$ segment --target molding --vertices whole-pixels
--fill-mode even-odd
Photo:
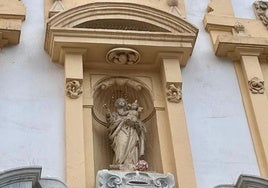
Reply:
[[[233,60],[239,60],[241,57],[241,55],[256,55],[258,56],[267,54],[268,50],[268,42],[267,38],[259,37],[239,36],[238,36],[219,35],[215,43],[215,55],[222,57],[228,57],[232,59]]]
[[[25,7],[21,1],[15,0],[11,0],[9,1],[0,1],[0,48],[1,48],[7,45],[14,45],[19,43],[22,23],[25,19],[26,11]]]

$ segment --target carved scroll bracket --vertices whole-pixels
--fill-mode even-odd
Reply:
[[[75,80],[71,80],[67,82],[66,83],[66,94],[69,98],[74,99],[80,98],[79,97],[82,93],[82,85],[81,81]]]
[[[252,94],[263,94],[264,92],[264,81],[258,78],[259,77],[254,77],[249,81],[248,82],[249,88]]]
[[[242,23],[238,22],[236,22],[234,26],[234,28],[237,33],[244,32],[245,32],[245,27]]]
[[[166,91],[167,99],[169,102],[175,103],[179,103],[181,101],[182,97],[182,95],[181,86],[179,86],[175,83],[168,83],[166,87]]]
[[[97,179],[96,181],[99,188],[106,188],[121,187],[128,188],[133,187],[164,188],[173,188],[175,187],[174,182],[174,177],[171,173],[165,174],[154,173],[148,172],[141,172],[137,171],[133,172],[111,171],[105,170],[101,170],[99,171],[98,172]]]

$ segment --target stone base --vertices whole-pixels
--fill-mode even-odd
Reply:
[[[172,174],[168,173],[169,174],[164,174],[149,172],[129,171],[130,172],[122,171],[108,170],[104,169],[99,171],[98,172],[96,179],[96,188],[114,188],[118,187],[123,188],[145,188],[143,187],[150,188],[174,188],[175,186],[174,177]]]

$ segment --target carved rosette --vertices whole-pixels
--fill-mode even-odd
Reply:
[[[170,102],[175,103],[179,103],[181,101],[182,97],[182,92],[180,87],[175,85],[174,83],[171,83],[167,85],[167,92],[166,90],[167,100]]]
[[[256,15],[263,23],[267,28],[268,30],[268,2],[266,1],[257,1],[253,4],[255,11]]]
[[[256,77],[253,78],[249,81],[248,82],[249,88],[252,94],[263,94],[264,92],[264,81]]]
[[[130,65],[137,64],[140,60],[140,54],[135,50],[128,48],[114,48],[107,53],[106,58],[107,62],[115,64],[124,65]]]
[[[82,83],[80,81],[76,80],[71,80],[67,82],[66,85],[66,94],[69,98],[74,99],[80,98],[79,97],[82,93]]]

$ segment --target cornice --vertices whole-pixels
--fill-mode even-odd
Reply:
[[[216,51],[215,52],[216,55],[222,57],[228,57],[234,60],[239,60],[241,55],[253,55],[253,54],[258,56],[262,54],[268,54],[268,40],[267,38],[259,37],[239,36],[234,36],[220,35],[222,36],[218,36],[215,46]]]
[[[13,0],[9,1],[0,1],[0,48],[4,47],[3,46],[11,44],[12,45],[17,44],[19,43],[21,30],[22,23],[25,19],[26,11],[24,6],[22,2],[17,0]]]

